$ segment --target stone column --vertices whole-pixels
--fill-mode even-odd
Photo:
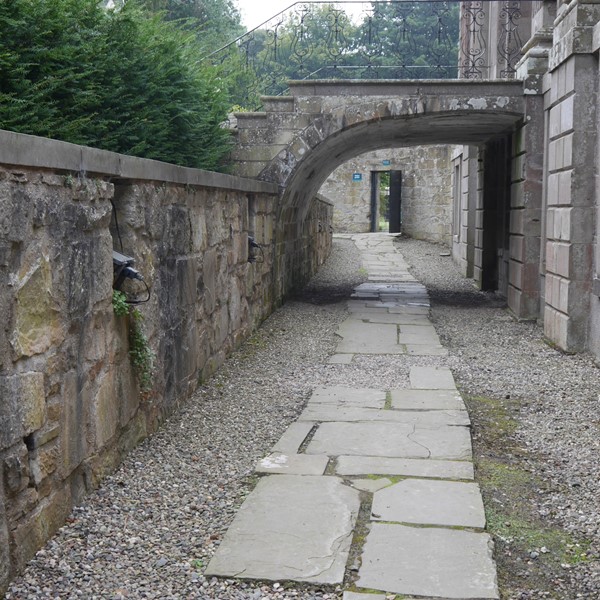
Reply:
[[[475,147],[475,152],[470,152],[469,171],[469,217],[473,219],[474,227],[470,230],[473,232],[472,245],[472,261],[473,267],[472,276],[477,286],[481,289],[483,282],[483,256],[484,214],[484,175],[483,148]]]
[[[453,200],[459,204],[454,207],[454,218],[459,221],[453,225],[457,232],[454,237],[453,256],[465,277],[470,278],[474,277],[475,233],[477,194],[478,148],[474,146],[457,146],[452,155],[452,163],[454,170],[454,177],[458,176],[459,180],[455,182],[457,197]]]
[[[595,214],[596,210],[594,167],[597,157],[597,98],[598,64],[593,52],[594,27],[600,19],[600,3],[574,0],[570,4],[561,6],[555,23],[553,47],[550,56],[550,75],[545,97],[545,107],[549,114],[547,138],[548,166],[546,235],[546,279],[544,325],[546,336],[564,350],[579,351],[588,348],[588,342]]]
[[[600,159],[600,111],[597,111],[596,118],[596,184],[595,195],[596,199],[595,218],[595,225],[596,229],[594,249],[594,278],[592,284],[592,294],[590,300],[590,322],[589,349],[594,353],[596,357],[600,357],[600,242],[600,209],[600,167],[599,163]],[[600,50],[600,22],[594,27],[593,49],[597,54]],[[596,74],[600,82],[600,71]]]
[[[535,2],[532,6],[534,13],[532,19],[532,36],[523,48],[523,56],[517,66],[517,78],[523,80],[523,90],[526,100],[525,114],[522,125],[513,138],[513,152],[511,186],[511,211],[509,245],[509,272],[508,303],[511,310],[520,319],[537,319],[540,315],[540,299],[541,293],[540,266],[544,169],[544,136],[543,77],[547,70],[552,36],[552,2]]]

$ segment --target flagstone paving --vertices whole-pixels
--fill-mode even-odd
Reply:
[[[474,478],[468,415],[449,368],[414,365],[410,368],[410,388],[394,390],[336,386],[315,389],[298,421],[291,425],[269,454],[255,468],[261,479],[240,509],[206,571],[206,575],[280,581],[285,580],[354,586],[344,592],[344,600],[379,600],[392,593],[403,597],[477,599],[498,598],[495,567],[480,492]],[[331,365],[351,363],[357,355],[440,356],[447,354],[428,318],[429,301],[426,289],[409,274],[407,265],[394,248],[392,235],[357,236],[355,240],[362,252],[369,281],[357,287],[349,301],[349,318],[340,325],[337,352],[328,360]],[[358,517],[367,533],[362,548],[358,547],[358,580],[349,582],[345,570]]]

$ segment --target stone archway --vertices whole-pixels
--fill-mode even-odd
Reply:
[[[379,81],[326,81],[294,82],[290,83],[291,97],[264,98],[265,113],[238,113],[238,145],[233,155],[238,164],[237,173],[278,184],[282,190],[276,239],[285,260],[278,275],[284,293],[298,284],[295,266],[299,261],[295,254],[301,246],[291,241],[302,238],[304,221],[312,200],[329,174],[344,162],[363,153],[379,149],[432,144],[458,144],[479,148],[481,169],[485,160],[495,160],[493,152],[485,152],[486,145],[492,146],[500,139],[509,140],[512,135],[526,148],[537,145],[521,143],[525,136],[537,136],[541,130],[542,107],[536,98],[527,97],[521,81],[471,81],[467,80]],[[539,258],[541,187],[538,193],[529,194],[525,203],[514,203],[515,212],[506,224],[507,231],[493,239],[503,239],[507,257],[510,248],[528,247],[533,250],[525,258],[516,255],[506,260],[512,265],[503,290],[518,317],[532,317],[538,314],[539,282],[524,281],[524,276],[537,266]],[[475,247],[472,269],[479,284],[488,283],[484,269],[495,268],[483,264],[483,239],[488,239],[485,256],[493,254],[488,235],[483,230],[483,212],[490,209],[490,202],[483,199],[484,187],[475,185],[477,197],[473,204],[479,249]],[[530,173],[537,175],[538,156],[528,156],[515,144],[511,148],[508,160],[513,162],[514,178],[506,182],[509,205],[512,211],[511,194],[518,195],[517,185]]]

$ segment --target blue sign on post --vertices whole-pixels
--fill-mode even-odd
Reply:
[[[353,173],[352,176],[352,180],[355,181],[362,181],[362,173]]]

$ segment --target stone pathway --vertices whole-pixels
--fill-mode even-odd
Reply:
[[[422,598],[465,599],[499,598],[491,540],[485,530],[485,516],[479,487],[474,481],[468,414],[448,368],[411,367],[409,389],[387,390],[334,387],[316,388],[299,420],[292,424],[255,470],[264,477],[243,504],[206,571],[206,575],[280,581],[287,580],[325,584],[343,584],[352,543],[358,551],[358,577],[344,594],[344,600],[381,600],[391,593]],[[402,257],[394,250],[393,237],[386,234],[353,237],[362,252],[369,282],[358,286],[349,302],[350,317],[340,326],[338,349],[329,362],[340,365],[352,361],[355,354],[405,354],[435,357],[446,353],[428,317],[429,305],[427,290],[410,275]],[[357,528],[367,535],[354,535]]]

